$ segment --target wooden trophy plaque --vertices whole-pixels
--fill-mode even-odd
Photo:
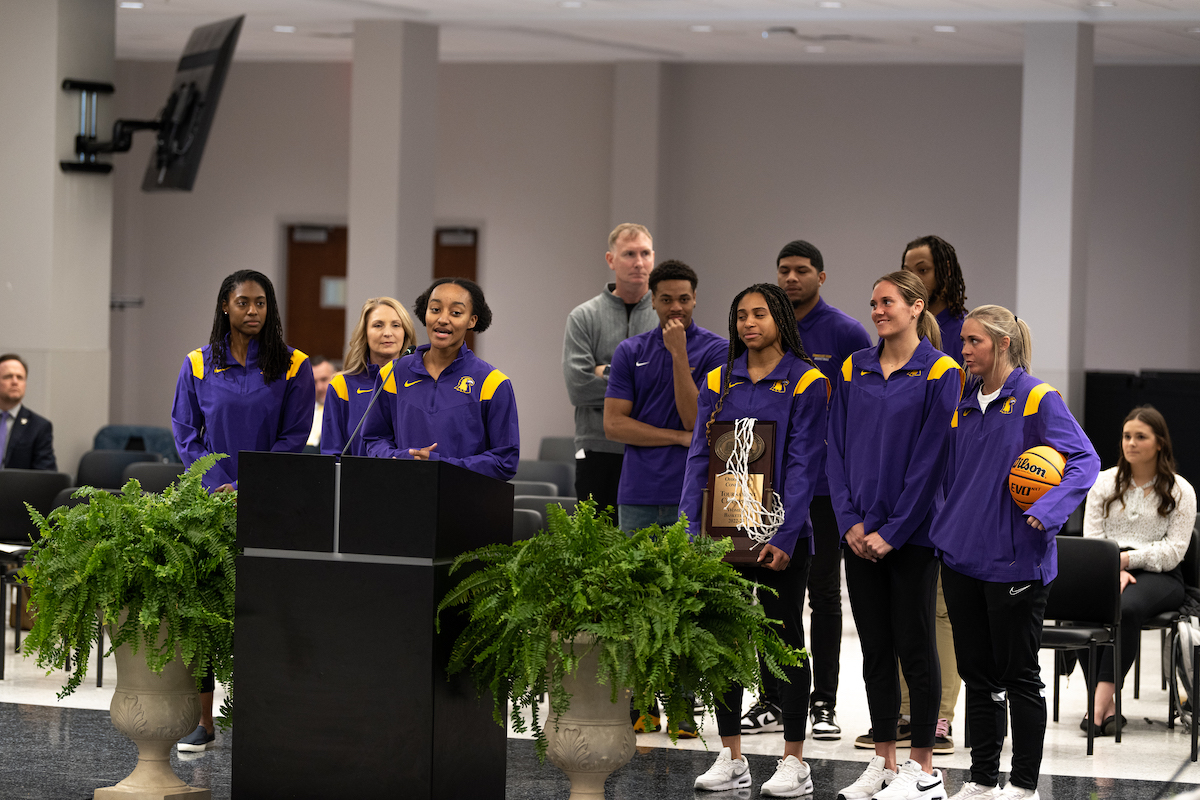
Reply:
[[[724,560],[731,563],[755,563],[761,552],[750,549],[757,544],[738,525],[743,522],[741,511],[735,507],[726,508],[726,501],[737,493],[734,475],[722,475],[728,468],[728,462],[732,455],[735,437],[734,422],[714,422],[711,427],[712,444],[710,448],[707,487],[704,492],[704,503],[702,513],[702,531],[714,539],[731,537],[735,548],[724,556]],[[774,498],[773,479],[775,423],[771,421],[754,422],[752,447],[748,456],[747,480],[751,492],[766,510],[771,510]]]

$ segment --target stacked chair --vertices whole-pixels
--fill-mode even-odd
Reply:
[[[514,541],[529,538],[546,527],[546,507],[548,503],[555,503],[561,506],[569,513],[574,513],[576,502],[574,495],[575,461],[573,437],[544,437],[540,443],[537,460],[520,460],[515,479],[509,482],[515,486],[514,509]]]

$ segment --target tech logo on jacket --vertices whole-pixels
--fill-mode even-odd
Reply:
[[[457,383],[454,388],[455,390],[464,394],[470,394],[475,382],[473,378],[469,376],[463,376]]]

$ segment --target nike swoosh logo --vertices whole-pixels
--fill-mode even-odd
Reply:
[[[642,366],[646,365],[650,363],[651,362],[648,361],[644,362],[635,362],[635,366],[639,367]]]
[[[419,379],[417,380],[411,381],[407,381],[404,383],[404,387],[406,388],[416,384],[420,382],[424,379]]]
[[[215,369],[213,374],[220,373],[229,369],[228,367],[225,368]]]
[[[1031,584],[1020,588],[1012,587],[1010,589],[1010,595],[1015,596],[1026,590],[1030,588]]]
[[[742,381],[738,381],[740,382],[731,383],[729,384],[730,388],[734,387],[735,386],[741,385],[746,382]]]
[[[937,787],[941,785],[942,781],[939,780],[927,785],[924,785],[918,782],[916,788],[920,791],[927,791]]]
[[[369,393],[373,391],[372,389],[357,389],[357,393],[361,394],[362,393]]]

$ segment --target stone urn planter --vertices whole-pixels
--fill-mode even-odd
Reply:
[[[547,757],[569,777],[572,789],[569,800],[603,800],[605,782],[609,774],[630,761],[635,751],[635,736],[629,717],[629,690],[620,690],[615,704],[611,699],[611,687],[597,683],[598,651],[591,636],[575,637],[575,646],[589,648],[581,660],[576,674],[564,676],[562,685],[572,696],[567,714],[552,717],[544,729],[548,743]]]
[[[187,786],[174,772],[170,763],[170,754],[178,740],[195,729],[200,717],[199,697],[193,676],[179,655],[157,675],[148,668],[141,648],[134,654],[127,643],[116,648],[117,683],[110,709],[113,726],[138,746],[138,762],[132,773],[115,786],[95,789],[94,800],[167,800],[171,798],[187,798],[191,800],[211,800],[211,790]]]
[[[173,773],[168,756],[179,738],[194,730],[199,718],[199,699],[194,678],[180,660],[181,651],[210,669],[218,683],[232,686],[236,564],[237,493],[207,493],[202,476],[223,454],[209,454],[195,461],[178,481],[161,494],[145,492],[132,477],[118,494],[86,485],[73,493],[79,504],[60,506],[44,516],[31,509],[30,516],[39,533],[20,572],[30,589],[30,605],[37,610],[37,621],[23,646],[40,668],[69,670],[60,698],[78,689],[88,673],[88,654],[99,643],[104,624],[117,661],[118,681],[110,711],[114,726],[137,744],[140,757],[135,771],[117,785],[96,790],[95,798],[142,798],[210,797],[210,791],[190,788]]]

